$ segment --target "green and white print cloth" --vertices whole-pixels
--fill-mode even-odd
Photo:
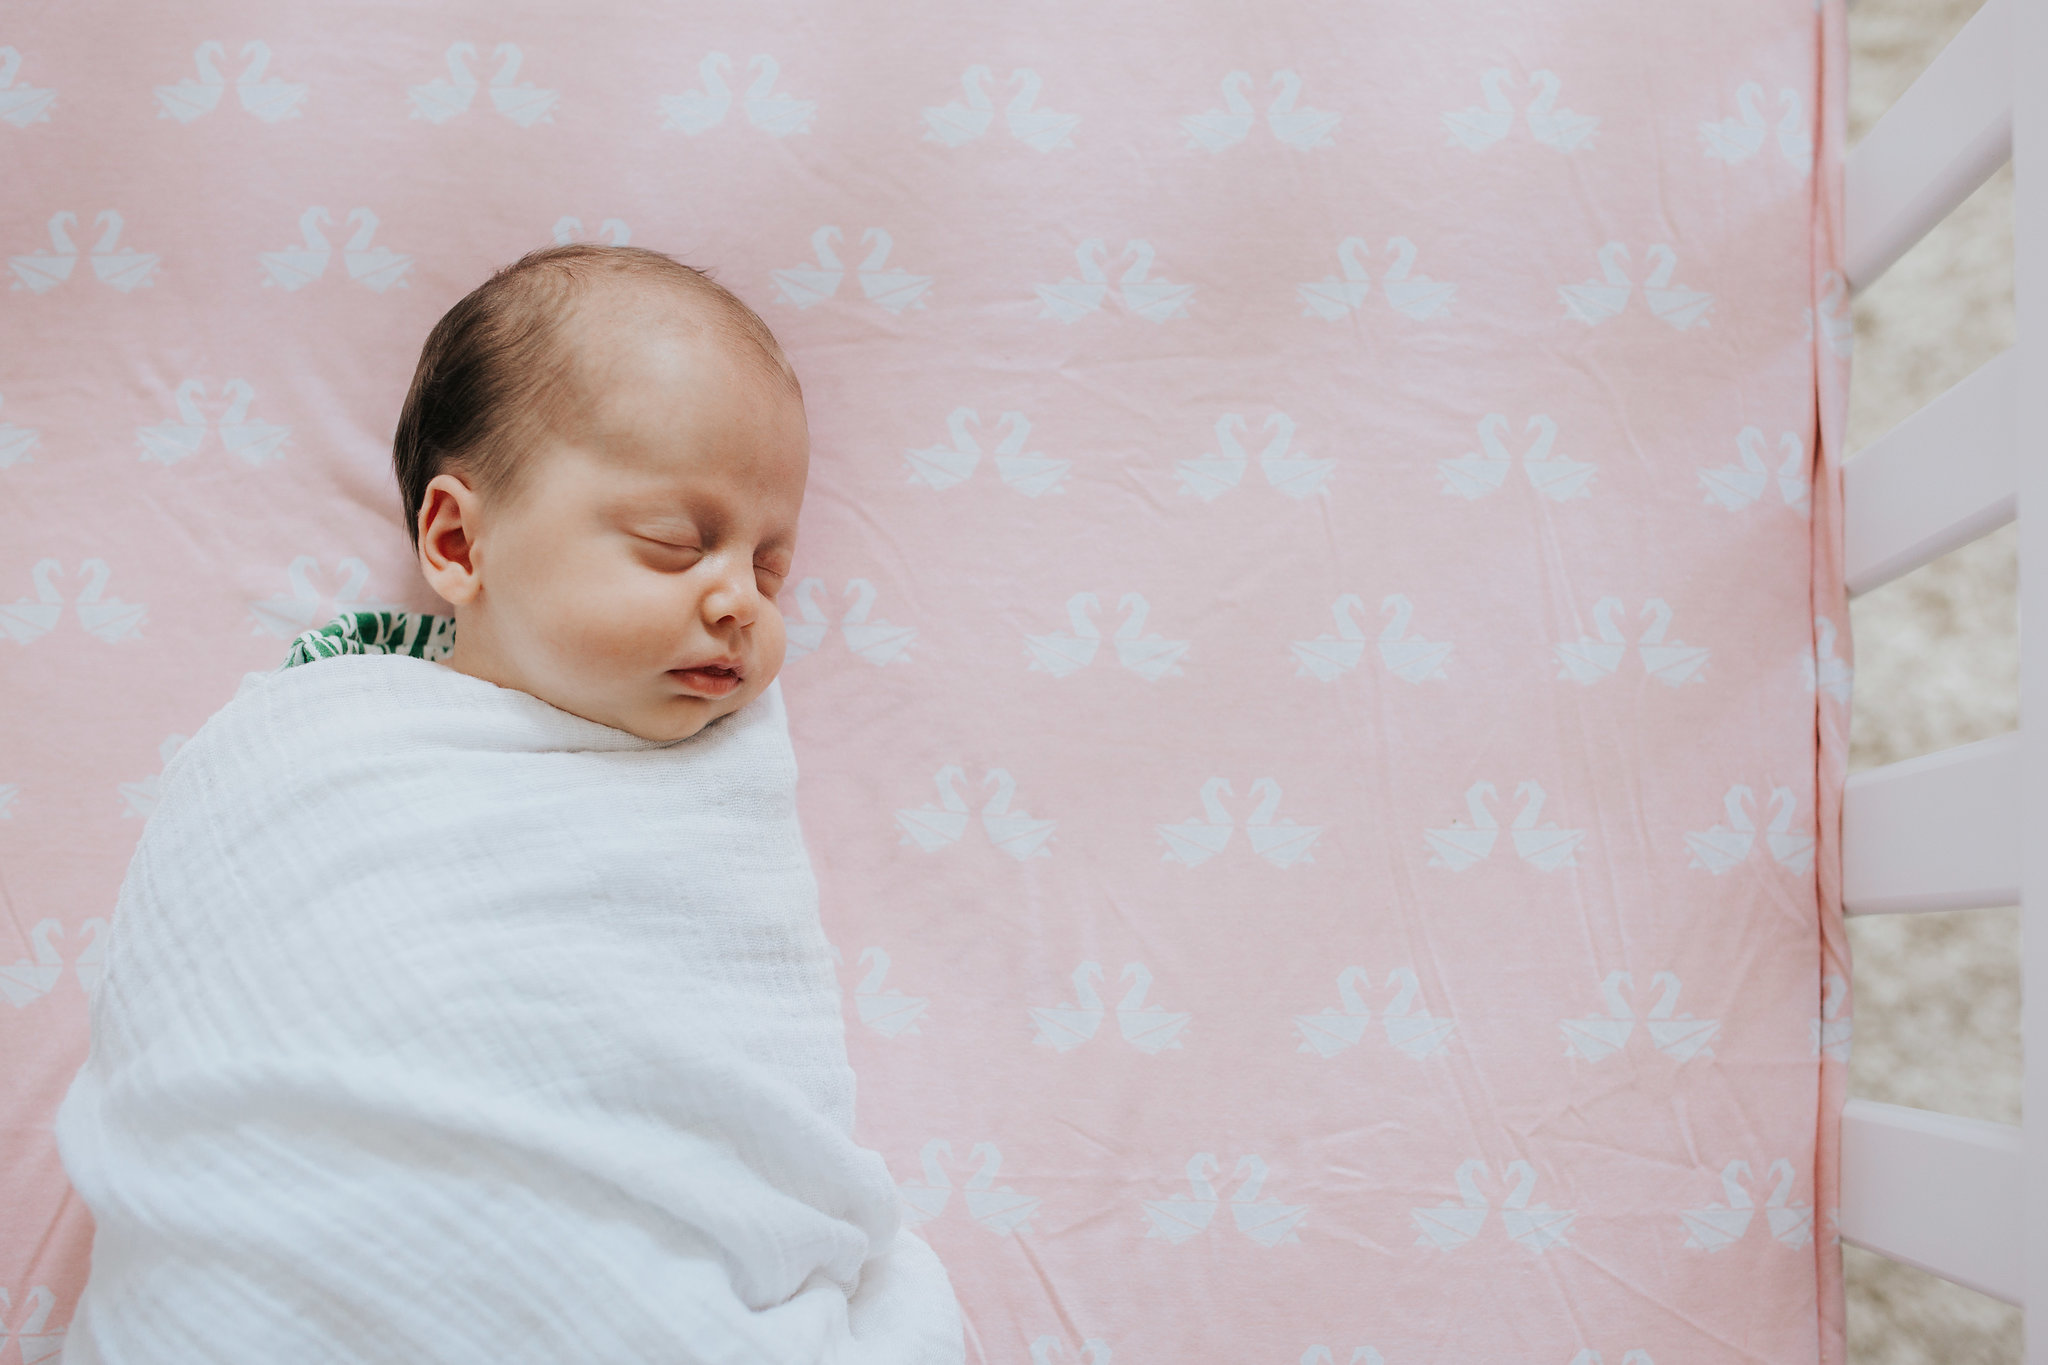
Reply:
[[[289,655],[276,671],[320,659],[346,654],[398,653],[431,661],[442,661],[454,648],[456,619],[451,616],[399,611],[395,612],[359,612],[341,615],[317,630],[305,631],[294,638]]]

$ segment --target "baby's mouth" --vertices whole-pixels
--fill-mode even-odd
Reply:
[[[742,677],[736,667],[714,664],[670,670],[666,674],[688,690],[709,697],[716,698],[726,696],[740,684]]]

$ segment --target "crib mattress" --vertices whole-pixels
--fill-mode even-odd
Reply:
[[[1842,1346],[1835,1156],[1849,1034],[1837,840],[1851,669],[1840,555],[1840,447],[1849,322],[1839,261],[1845,46],[1839,0],[1754,0],[1705,10],[1628,4],[1005,7],[808,5],[364,6],[322,17],[212,0],[171,15],[88,3],[17,15],[0,38],[0,146],[17,169],[0,215],[0,659],[0,934],[5,1322],[30,1362],[53,1356],[86,1271],[92,1221],[63,1180],[48,1122],[83,1052],[105,921],[167,755],[296,633],[341,611],[437,607],[411,567],[387,444],[418,347],[436,316],[494,267],[547,240],[628,240],[712,269],[773,325],[804,380],[815,448],[783,672],[827,934],[839,952],[859,1126],[959,1289],[974,1361],[1316,1360],[1357,1362],[1840,1361]]]

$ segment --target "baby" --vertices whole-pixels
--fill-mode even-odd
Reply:
[[[796,374],[760,317],[707,275],[643,248],[571,245],[530,253],[454,305],[429,335],[395,433],[395,467],[422,573],[454,612],[447,617],[356,616],[300,638],[286,667],[257,675],[172,758],[118,900],[86,1059],[60,1108],[55,1131],[67,1173],[96,1218],[91,1273],[65,1344],[70,1365],[405,1360],[503,1365],[571,1359],[640,1365],[959,1365],[964,1324],[943,1264],[908,1227],[883,1158],[855,1143],[841,998],[796,817],[794,761],[777,677],[786,644],[775,597],[791,568],[808,465],[808,427]]]
[[[398,424],[394,462],[421,568],[432,588],[455,608],[455,643],[448,666],[646,739],[682,739],[756,699],[780,670],[786,641],[775,599],[790,569],[808,466],[808,429],[798,380],[767,325],[733,294],[696,270],[643,248],[576,245],[537,251],[502,271],[451,309],[430,334]]]

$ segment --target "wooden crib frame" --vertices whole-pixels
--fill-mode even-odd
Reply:
[[[2017,434],[2048,425],[2048,83],[2016,80],[2022,51],[2048,52],[2048,0],[1989,0],[1849,154],[1845,183],[1846,271],[1852,290],[1868,285],[2008,160],[2014,160],[2016,343],[1843,464],[1845,576],[1851,596],[1870,590],[2016,519],[2020,505],[2048,508],[2048,466],[2020,461]],[[2021,905],[2023,981],[2048,982],[2048,838],[2028,839],[2025,830],[2048,831],[2048,723],[2026,723],[2017,731],[1855,774],[1847,782],[1842,809],[1843,900],[1847,914],[1911,913]],[[2026,1161],[2023,1128],[1851,1098],[1843,1119],[1840,1228],[1844,1240],[2014,1304],[2048,1303],[2048,1162]],[[2019,601],[2048,623],[2048,517],[2019,518]],[[2048,1126],[2048,1009],[2023,1013],[2024,1106]],[[2021,633],[2021,717],[2048,716],[2048,632]],[[2048,1365],[2048,1329],[2027,1332],[2026,1362]]]

